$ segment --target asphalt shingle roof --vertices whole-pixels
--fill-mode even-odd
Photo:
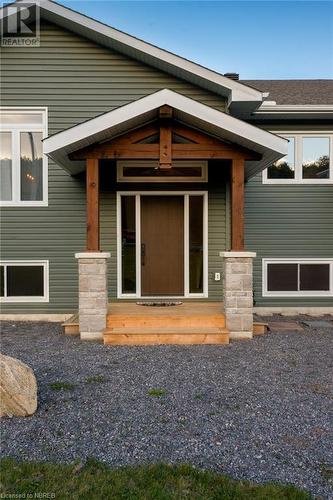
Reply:
[[[271,101],[276,101],[277,104],[286,105],[298,105],[333,104],[333,79],[328,80],[319,79],[317,80],[240,80],[240,82],[263,92],[270,92],[269,97],[265,99]]]

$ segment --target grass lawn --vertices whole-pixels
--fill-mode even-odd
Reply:
[[[261,485],[245,481],[237,481],[225,476],[209,472],[199,471],[187,465],[170,466],[162,464],[136,467],[126,467],[114,470],[100,463],[90,459],[86,464],[61,465],[26,462],[22,463],[9,459],[3,459],[0,463],[1,478],[0,487],[0,498],[10,498],[9,494],[15,494],[15,498],[45,498],[66,499],[136,499],[148,500],[201,499],[208,500],[239,499],[282,500],[280,499],[300,500],[311,499],[310,495],[297,489],[293,486],[268,483]],[[43,492],[45,496],[39,496]]]

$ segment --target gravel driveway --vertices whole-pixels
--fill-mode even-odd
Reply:
[[[235,341],[228,346],[174,346],[118,347],[82,342],[77,338],[65,337],[59,324],[2,322],[2,351],[27,363],[35,370],[39,386],[39,409],[33,417],[1,420],[1,454],[25,460],[70,461],[93,456],[114,466],[161,461],[170,463],[185,462],[234,476],[262,482],[269,480],[292,483],[324,498],[333,498],[332,397],[332,352],[333,328],[312,329],[305,327],[303,332],[274,332],[248,341]]]

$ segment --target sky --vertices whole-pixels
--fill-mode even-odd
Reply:
[[[333,1],[237,1],[166,1],[56,0],[60,3],[123,31],[222,73],[229,72],[239,73],[241,79],[288,79],[333,78]]]

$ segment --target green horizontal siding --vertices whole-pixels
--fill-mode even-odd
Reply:
[[[245,223],[246,233],[246,248],[257,252],[257,257],[254,262],[254,289],[256,305],[261,306],[333,306],[333,297],[302,297],[274,298],[262,297],[262,258],[333,258],[333,185],[274,185],[262,184],[262,175],[260,174],[249,181],[246,187]]]
[[[48,106],[50,135],[122,105],[164,88],[169,88],[219,110],[225,110],[225,102],[221,97],[117,53],[106,49],[56,26],[42,23],[41,30],[41,46],[32,48],[16,48],[2,47],[1,62],[1,106]],[[50,303],[1,304],[1,312],[40,313],[60,313],[71,312],[77,308],[77,264],[74,253],[85,249],[85,187],[83,178],[73,178],[49,160],[49,207],[28,208],[2,208],[1,231],[1,259],[41,260],[46,258],[50,263]],[[111,250],[112,254],[109,271],[110,295],[115,294],[116,258],[115,193],[103,191],[101,205],[102,246],[106,250]],[[213,270],[217,264],[215,253],[210,261]],[[211,217],[216,221],[219,213],[213,209]]]

